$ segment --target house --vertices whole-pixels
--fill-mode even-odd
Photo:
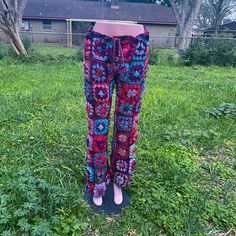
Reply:
[[[88,1],[76,0],[28,0],[23,16],[22,31],[28,34],[33,43],[52,43],[67,44],[67,46],[71,46],[73,40],[73,45],[81,45],[84,36],[88,27],[83,28],[84,25],[88,24],[92,25],[97,21],[102,20],[125,21],[139,23],[145,25],[150,32],[150,44],[160,46],[174,47],[177,22],[173,12],[171,8],[152,3],[143,3],[121,2],[113,0],[109,2]],[[0,32],[0,41],[3,40],[3,33]],[[69,36],[73,33],[73,38]]]
[[[219,31],[218,35],[221,37],[223,37],[236,38],[236,21],[231,22],[226,24],[224,24],[219,27]],[[204,35],[210,37],[214,35],[215,27],[212,27],[204,30]]]

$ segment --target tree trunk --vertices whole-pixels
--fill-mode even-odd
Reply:
[[[180,50],[184,50],[189,47],[192,35],[192,31],[194,23],[200,8],[201,2],[203,0],[183,0],[179,6],[178,8],[176,1],[175,0],[171,0],[171,4],[178,23],[179,35],[179,48]]]
[[[18,49],[17,49],[14,43],[10,37],[8,37],[9,40],[11,45],[18,56],[20,53]]]
[[[18,50],[20,54],[26,55],[27,53],[27,52],[22,41],[18,32],[14,32],[13,34],[14,34],[13,40],[14,44]]]
[[[21,54],[26,55],[27,53],[26,48],[25,50],[24,44],[23,44],[19,34],[16,29],[16,32],[15,32],[11,29],[7,28],[9,29],[7,30],[5,29],[3,30],[4,32],[7,36],[9,40],[9,41],[17,55]]]
[[[216,13],[215,26],[215,30],[214,35],[217,36],[218,36],[219,30],[221,23],[221,14],[223,5],[223,1],[225,0],[219,0],[218,5],[217,3]]]
[[[0,29],[3,30],[7,37],[8,37],[9,41],[13,48],[17,55],[18,54],[22,54],[26,56],[27,52],[21,39],[19,33],[19,31],[21,27],[23,11],[26,5],[27,0],[13,0],[15,1],[0,0]]]
[[[180,50],[184,50],[189,47],[190,43],[190,39],[192,39],[188,36],[183,34],[180,36],[179,37],[179,45],[178,45]]]
[[[192,22],[188,21],[183,25],[180,25],[179,28],[179,39],[180,37],[179,44],[179,48],[180,50],[184,50],[189,47],[192,35],[192,24],[193,26]]]

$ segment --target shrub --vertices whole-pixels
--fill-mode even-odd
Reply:
[[[29,52],[30,48],[31,50],[32,43],[29,36],[25,34],[22,40],[22,42],[27,52]]]
[[[202,65],[206,66],[210,65],[227,66],[236,66],[236,46],[235,42],[227,40],[228,39],[215,39],[208,40],[201,38],[197,38],[194,44],[190,45],[191,46],[187,49],[181,52],[180,53],[182,60],[185,65]]]
[[[83,55],[84,51],[83,53],[83,47],[79,47],[76,51],[76,52],[72,57],[73,61],[74,60],[82,61],[83,59]]]
[[[149,64],[158,64],[158,50],[152,47],[150,47],[149,54]]]
[[[160,55],[159,58],[159,64],[167,65],[172,66],[180,65],[179,57],[178,53],[177,53],[173,50],[171,51],[167,50],[167,53],[164,54],[162,60],[162,62],[160,62]]]
[[[31,51],[33,52],[31,52],[26,55],[18,55],[18,57],[17,57],[21,62],[26,63],[32,63],[43,62],[47,62],[51,61],[52,58],[50,58],[46,55],[43,55],[39,53],[34,50]]]
[[[5,56],[7,55],[7,49],[4,45],[0,45],[0,59],[1,59]]]
[[[29,53],[26,55],[18,55],[17,58],[20,62],[27,63],[27,64],[42,63],[49,64],[54,63],[67,62],[73,60],[73,56],[66,56],[61,54],[57,56],[52,56],[54,55],[48,54],[44,55],[38,52],[34,49],[31,49]]]
[[[12,53],[14,53],[14,51],[10,45],[9,43],[2,43],[4,44],[0,44],[0,59],[1,59],[6,56],[9,55],[16,55]]]
[[[36,50],[32,48],[30,50],[28,54],[29,55],[20,55],[17,57],[21,62],[26,63],[44,63],[48,64],[53,63],[67,62],[76,61],[82,61],[83,59],[83,51],[81,47],[77,49],[75,54],[70,56],[68,56],[61,54],[56,56],[49,54],[45,54],[47,55],[42,54]]]
[[[12,47],[11,45],[10,47],[8,43],[5,44],[1,45],[0,46],[0,59],[1,59],[6,56],[11,56],[15,57],[16,53]],[[28,53],[30,52],[32,44],[30,39],[28,35],[25,34],[22,40],[22,42],[25,48]]]

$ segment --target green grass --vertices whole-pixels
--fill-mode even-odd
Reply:
[[[39,52],[43,55],[47,55],[48,54],[56,56],[60,55],[69,56],[73,55],[76,51],[76,48],[71,48],[63,47],[59,45],[58,46],[56,45],[34,44],[33,43],[32,48]]]
[[[82,62],[46,64],[34,64],[10,63],[2,59],[0,65],[0,235],[87,235],[147,235],[217,235],[228,232],[232,235],[235,233],[236,211],[236,162],[235,158],[236,150],[235,105],[236,69],[229,67],[225,68],[215,67],[178,67],[149,65],[149,69],[138,126],[137,155],[137,166],[134,173],[132,187],[128,190],[131,195],[130,208],[123,209],[121,215],[109,217],[93,213],[83,199],[86,159],[87,114],[85,108],[85,98],[83,88],[83,79]],[[52,48],[50,52],[54,54],[56,49],[58,55],[72,52]],[[112,138],[113,114],[108,138]],[[37,47],[41,52],[47,54],[48,49]],[[115,93],[113,95],[112,114],[114,110]],[[231,108],[226,108],[225,104],[231,104]]]
[[[174,65],[178,63],[179,63],[177,55],[177,49],[157,49],[158,51],[158,64],[165,65]]]

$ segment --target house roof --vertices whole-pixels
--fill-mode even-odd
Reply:
[[[219,27],[219,31],[236,31],[236,21],[231,22],[226,24],[224,24]],[[210,27],[212,28],[208,28],[204,30],[204,32],[213,31],[215,30],[215,27]]]
[[[111,2],[84,1],[80,0],[28,0],[26,7],[23,14],[23,18],[34,19],[45,19],[64,20],[68,18],[103,20],[127,20],[136,21],[140,23],[159,24],[171,24],[176,25],[177,23],[172,8],[163,6],[153,3],[142,3],[120,2],[119,5],[119,9],[115,9],[111,8]]]

